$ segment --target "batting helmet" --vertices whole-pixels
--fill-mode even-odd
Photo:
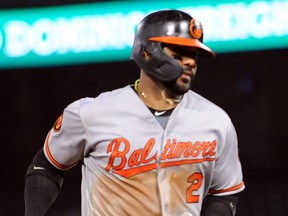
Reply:
[[[171,81],[175,80],[183,73],[183,69],[180,64],[170,57],[167,56],[164,52],[161,45],[163,43],[196,48],[199,52],[199,56],[212,58],[216,54],[209,48],[203,44],[203,31],[201,23],[186,13],[178,10],[164,10],[156,12],[150,14],[143,19],[138,26],[134,40],[131,58],[138,66],[148,73],[163,81]],[[150,57],[147,61],[143,55],[144,50],[149,53]]]

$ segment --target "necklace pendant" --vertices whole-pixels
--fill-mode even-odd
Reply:
[[[146,94],[143,92],[141,92],[141,97],[142,95],[145,99],[146,98]]]

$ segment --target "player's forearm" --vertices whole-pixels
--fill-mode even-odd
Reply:
[[[236,213],[236,207],[238,200],[238,196],[236,195],[232,195],[228,196],[209,196],[204,199],[203,205],[202,207],[201,216],[234,216]]]
[[[60,189],[55,183],[55,182],[45,176],[39,175],[31,175],[26,178],[25,191],[25,216],[44,216],[58,195],[60,191]]]
[[[61,189],[64,177],[65,172],[57,169],[51,165],[45,156],[43,150],[40,150],[35,156],[32,162],[27,171],[26,177],[25,188],[25,197],[24,195],[25,203],[25,216],[40,216],[45,215],[49,208],[57,197]]]

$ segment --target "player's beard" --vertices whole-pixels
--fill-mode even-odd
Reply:
[[[179,96],[184,94],[190,90],[195,77],[195,72],[190,72],[190,78],[188,79],[184,77],[180,76],[175,80],[167,82],[163,82],[163,84],[165,87],[168,94],[173,95]],[[191,71],[193,70],[189,67],[187,67],[183,69],[185,70],[183,71]]]
[[[177,96],[182,95],[189,91],[190,87],[191,89],[191,83],[188,88],[186,84],[185,86],[179,84],[177,81],[170,81],[172,82],[167,82],[163,85],[166,87],[168,93],[172,95],[176,95]]]

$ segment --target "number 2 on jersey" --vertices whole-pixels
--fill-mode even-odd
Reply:
[[[197,173],[194,173],[190,176],[189,176],[187,180],[187,181],[192,184],[187,188],[186,193],[186,202],[189,203],[195,203],[199,202],[199,195],[195,195],[194,191],[195,192],[196,191],[201,187],[203,179],[203,174],[199,172],[195,172]]]

